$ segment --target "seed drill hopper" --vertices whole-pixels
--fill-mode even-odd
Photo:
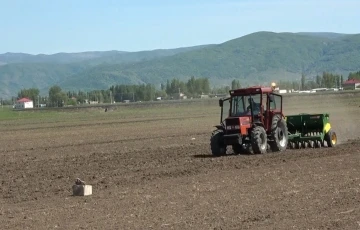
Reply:
[[[318,148],[326,146],[333,147],[337,144],[337,137],[335,132],[331,127],[328,113],[320,114],[302,114],[286,116],[283,113],[283,99],[282,95],[275,93],[275,84],[273,83],[271,87],[254,86],[254,87],[230,90],[230,97],[218,100],[221,111],[220,123],[213,132],[210,141],[211,153],[216,156],[226,155],[227,151],[227,147],[231,146],[235,154],[250,153],[261,154],[265,153],[270,149],[274,152],[297,148]]]
[[[337,143],[337,139],[336,132],[331,129],[331,125],[329,120],[329,116],[328,112],[323,114],[303,114],[286,116],[285,118],[287,125],[289,136],[288,134],[289,148],[293,149],[298,148],[304,148],[309,147],[314,148],[314,147],[318,148],[326,146],[330,147],[334,147]]]

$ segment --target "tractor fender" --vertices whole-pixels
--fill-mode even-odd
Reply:
[[[261,122],[254,122],[253,124],[253,128],[256,128],[254,127],[260,126],[265,128],[263,123]]]
[[[218,125],[214,126],[214,127],[220,130],[224,130],[224,127],[221,125]]]

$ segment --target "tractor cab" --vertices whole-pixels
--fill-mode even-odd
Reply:
[[[286,149],[287,142],[280,145],[272,142],[274,139],[275,141],[280,137],[275,137],[274,130],[279,131],[276,128],[280,121],[283,127],[287,123],[283,120],[282,105],[282,96],[278,94],[274,93],[275,85],[274,83],[271,87],[266,87],[256,86],[248,88],[243,88],[229,91],[230,97],[219,100],[219,105],[221,109],[220,125],[216,126],[220,131],[222,136],[221,138],[223,146],[233,145],[234,152],[240,152],[241,147],[250,146],[255,152],[262,153],[266,151],[268,138],[269,140],[269,144],[279,151]],[[254,142],[257,137],[262,138],[257,146]],[[284,136],[283,132],[285,132],[284,128],[282,134]]]
[[[248,88],[233,90],[230,91],[230,97],[224,99],[220,99],[219,104],[221,108],[221,115],[220,122],[224,128],[224,130],[228,132],[237,131],[244,135],[248,135],[248,129],[257,124],[265,127],[267,131],[269,131],[268,126],[270,125],[268,121],[275,115],[278,114],[282,116],[282,96],[273,92],[273,87],[264,87],[256,86]]]

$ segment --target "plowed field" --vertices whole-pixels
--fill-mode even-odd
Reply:
[[[360,229],[360,94],[340,94],[336,95],[285,97],[284,105],[286,114],[329,112],[333,128],[337,133],[340,143],[334,148],[287,150],[281,153],[270,153],[262,155],[232,155],[229,148],[229,156],[212,158],[209,147],[209,138],[214,125],[219,122],[217,100],[206,100],[188,105],[161,105],[118,108],[105,113],[103,109],[94,109],[58,113],[46,116],[39,112],[39,118],[24,119],[18,118],[0,122],[0,229]],[[73,197],[71,188],[77,176],[93,186],[93,195],[85,197]]]

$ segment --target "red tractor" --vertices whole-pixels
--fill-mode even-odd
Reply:
[[[215,126],[217,129],[212,133],[210,146],[213,155],[218,156],[226,155],[227,150],[227,146],[231,146],[235,154],[250,153],[261,154],[266,153],[269,147],[273,151],[281,151],[286,150],[288,143],[288,133],[287,124],[282,109],[282,96],[274,92],[275,84],[273,83],[271,87],[266,87],[256,86],[248,88],[243,88],[230,91],[230,97],[219,100],[219,105],[221,109],[220,125]]]

